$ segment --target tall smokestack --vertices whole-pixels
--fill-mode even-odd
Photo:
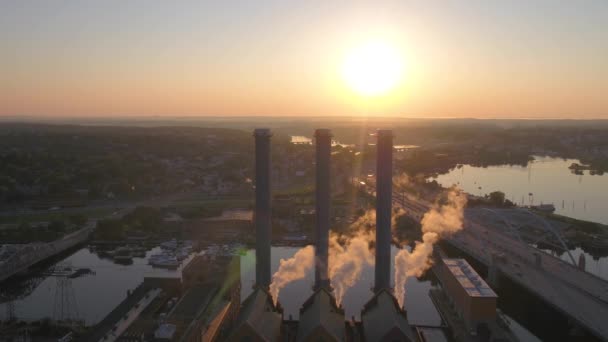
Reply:
[[[330,165],[331,143],[332,135],[330,129],[318,129],[315,131],[316,145],[316,202],[315,200],[316,224],[315,231],[316,237],[315,260],[315,290],[322,288],[330,289],[330,283],[328,273],[328,248],[330,217]]]
[[[376,244],[375,277],[375,284],[374,293],[384,289],[390,289],[391,241],[391,222],[392,200],[392,164],[393,142],[393,135],[391,130],[377,130],[377,157],[376,180]]]
[[[270,263],[271,245],[270,247],[271,233],[271,189],[270,180],[271,174],[270,139],[272,135],[269,129],[255,129],[253,134],[255,138],[255,216],[256,238],[256,286],[268,289],[271,280]]]

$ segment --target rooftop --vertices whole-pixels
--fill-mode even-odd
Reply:
[[[344,318],[344,312],[341,308],[337,306],[335,299],[330,292],[322,288],[318,290],[305,302],[300,310],[300,320],[297,335],[297,341],[305,341],[311,339],[322,331],[326,336],[330,336],[333,340],[338,341],[344,340],[345,331]]]
[[[496,294],[471,266],[465,259],[442,259],[447,268],[458,281],[470,297],[485,297],[498,298]]]
[[[396,299],[388,290],[380,290],[364,307],[361,314],[361,318],[365,340],[368,341],[394,340],[409,341],[416,341],[414,333],[407,319],[405,311],[400,308]]]
[[[282,314],[281,309],[275,306],[269,293],[261,288],[256,288],[252,294],[243,302],[242,307],[236,327],[230,340],[236,341],[240,341],[242,337],[249,337],[256,336],[255,340],[270,341],[276,341],[280,334],[282,319]]]

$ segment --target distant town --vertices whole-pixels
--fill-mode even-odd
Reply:
[[[607,274],[591,274],[589,263],[608,257],[608,227],[605,223],[562,215],[559,209],[576,203],[541,203],[530,190],[517,199],[506,189],[486,189],[480,186],[464,194],[462,206],[450,193],[460,185],[440,183],[441,176],[467,168],[511,166],[525,168],[538,159],[573,160],[560,171],[578,177],[602,177],[608,169],[608,125],[585,122],[560,122],[437,120],[396,121],[391,127],[389,217],[389,258],[408,263],[429,232],[438,234],[438,244],[432,248],[428,266],[401,278],[404,290],[407,278],[428,286],[428,310],[439,318],[436,324],[409,324],[417,319],[398,296],[398,274],[382,286],[388,294],[375,291],[377,304],[351,309],[334,295],[355,285],[335,285],[336,270],[330,264],[360,241],[372,255],[380,242],[366,238],[375,234],[377,221],[368,218],[380,210],[379,173],[378,129],[388,125],[380,119],[364,124],[329,118],[297,124],[265,123],[262,118],[236,120],[225,127],[212,121],[190,122],[123,122],[106,125],[47,123],[0,123],[0,149],[0,341],[222,341],[243,334],[259,341],[299,341],[309,319],[305,311],[329,301],[339,325],[323,327],[333,340],[370,341],[379,339],[365,323],[377,309],[383,315],[394,314],[404,320],[395,338],[416,341],[490,341],[479,336],[525,341],[527,336],[551,341],[563,334],[582,341],[607,339],[607,329],[557,296],[568,296],[608,314]],[[330,127],[328,177],[329,273],[327,287],[316,278],[313,294],[301,294],[299,321],[289,303],[273,296],[257,273],[244,281],[248,261],[259,252],[257,164],[253,128],[269,127],[270,242],[274,254],[281,248],[294,253],[285,257],[286,263],[317,243],[319,151],[315,128]],[[461,211],[460,226],[449,234],[424,228],[434,210],[441,217],[444,210]],[[477,289],[465,288],[470,298],[481,296],[479,309],[462,312],[460,271]],[[533,301],[544,321],[502,300]],[[257,318],[241,318],[260,314],[278,322],[273,331],[257,332]],[[84,303],[82,298],[96,296],[84,290],[93,282],[112,291]],[[362,267],[373,274],[375,265],[363,256]],[[553,321],[564,322],[561,327],[547,328]],[[344,318],[345,307],[356,316]],[[514,324],[526,333],[518,335]]]

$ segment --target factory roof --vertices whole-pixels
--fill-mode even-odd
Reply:
[[[239,341],[241,337],[255,335],[257,340],[266,341],[276,341],[279,336],[282,322],[282,314],[281,309],[274,305],[272,298],[268,292],[258,287],[254,291],[243,303],[235,331],[231,337],[231,340]]]
[[[465,259],[442,259],[447,268],[465,290],[470,297],[486,297],[497,298],[496,294],[471,266]]]
[[[390,341],[394,340],[409,341],[416,341],[413,331],[407,319],[405,311],[401,309],[395,297],[388,291],[388,290],[384,289],[376,293],[369,302],[365,305],[361,315],[364,336],[366,341]]]
[[[337,341],[343,341],[345,333],[344,316],[344,312],[342,308],[338,307],[335,299],[328,290],[322,288],[318,290],[305,302],[300,310],[300,318],[297,335],[297,341],[318,340],[317,336],[322,335]]]

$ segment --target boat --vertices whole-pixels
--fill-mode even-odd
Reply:
[[[164,268],[175,268],[179,267],[180,263],[175,256],[164,256],[160,256],[155,258],[150,258],[150,263],[152,266]]]
[[[552,204],[542,204],[535,206],[531,206],[531,210],[532,209],[542,212],[549,213],[553,213],[556,209],[554,205]]]
[[[163,241],[160,245],[161,248],[166,249],[173,250],[177,249],[178,245],[178,243],[176,239],[172,239],[172,240],[164,242]]]
[[[181,261],[187,258],[188,258],[191,253],[191,251],[187,249],[183,248],[177,251],[176,250],[175,256],[177,259]]]
[[[148,260],[148,263],[151,264],[155,263],[155,262],[160,260],[165,259],[172,256],[172,254],[168,252],[164,251],[158,254],[151,255]]]

